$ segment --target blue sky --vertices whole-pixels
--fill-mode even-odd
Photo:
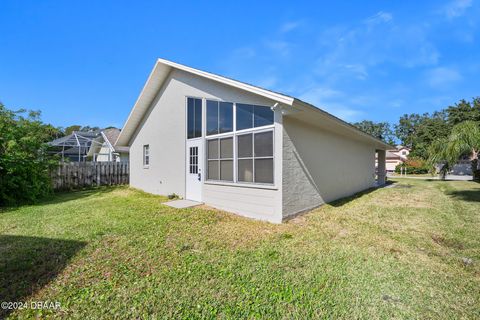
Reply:
[[[58,126],[67,126],[73,124],[122,127],[157,57],[164,58],[292,95],[314,104],[348,121],[370,120],[396,122],[401,114],[430,112],[450,105],[462,98],[469,99],[480,94],[480,4],[474,0],[426,1],[322,1],[303,2],[297,1],[261,3],[257,1],[176,1],[165,3],[157,1],[13,1],[1,0],[0,5],[0,100],[11,109],[23,107],[42,111],[44,120]]]

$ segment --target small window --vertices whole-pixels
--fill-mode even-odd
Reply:
[[[221,102],[217,101],[207,100],[207,135],[212,135],[222,133],[233,132],[233,103],[227,102]]]
[[[202,136],[202,100],[195,98],[187,98],[187,139],[197,138]]]
[[[207,179],[210,180],[233,181],[233,137],[229,137],[225,138],[217,139],[212,139],[207,141]]]
[[[273,169],[273,131],[266,131],[268,132],[252,133],[237,136],[237,152],[238,156],[237,173],[239,182],[249,182],[273,184],[273,178],[274,174]]]
[[[268,125],[272,125],[274,120],[274,114],[270,107],[253,105],[245,104],[237,104],[236,107],[237,111],[236,118],[236,124],[237,130],[249,129]]]
[[[148,167],[149,165],[149,145],[144,145],[143,148],[143,165],[144,167]]]

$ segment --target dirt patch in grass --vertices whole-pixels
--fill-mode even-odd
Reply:
[[[432,235],[431,237],[434,242],[444,247],[450,248],[458,250],[462,250],[465,248],[464,244],[457,240],[453,239],[447,239],[444,237],[440,235]]]

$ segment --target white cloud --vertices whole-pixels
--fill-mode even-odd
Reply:
[[[350,107],[338,102],[345,99],[345,95],[341,92],[337,90],[326,87],[315,86],[305,92],[299,96],[300,99],[305,101],[342,119],[350,122],[359,120],[359,117],[364,113],[357,109]]]
[[[387,23],[393,20],[393,16],[391,13],[387,12],[379,11],[379,12],[363,21],[369,25],[373,25],[383,23]]]
[[[441,10],[447,19],[453,19],[461,16],[464,15],[467,9],[472,6],[472,0],[454,0],[449,3]]]
[[[301,24],[301,22],[299,21],[289,21],[291,22],[287,22],[280,26],[279,31],[282,33],[286,33],[298,28]]]
[[[426,74],[426,81],[430,86],[435,88],[440,87],[445,87],[453,84],[461,80],[462,78],[461,74],[457,70],[453,68],[442,67],[438,67],[428,71]]]
[[[280,56],[288,56],[290,53],[292,45],[289,42],[285,41],[267,41],[264,45],[273,51]]]

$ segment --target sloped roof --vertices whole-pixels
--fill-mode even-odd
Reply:
[[[113,147],[120,134],[120,129],[116,128],[107,128],[109,129],[102,130],[102,131],[105,136],[105,137]]]
[[[163,59],[158,59],[143,88],[128,117],[116,142],[115,145],[120,146],[127,146],[136,130],[165,80],[173,69],[177,69],[236,88],[247,91],[274,101],[292,110],[296,109],[309,113],[316,113],[317,117],[313,118],[325,120],[330,127],[338,127],[349,134],[354,134],[361,138],[375,143],[376,147],[382,149],[392,149],[393,147],[378,139],[362,131],[350,124],[334,116],[329,113],[301,100],[288,95],[276,92],[246,83],[190,67]],[[288,115],[288,110],[286,110],[285,115]],[[312,118],[306,115],[306,119]]]

